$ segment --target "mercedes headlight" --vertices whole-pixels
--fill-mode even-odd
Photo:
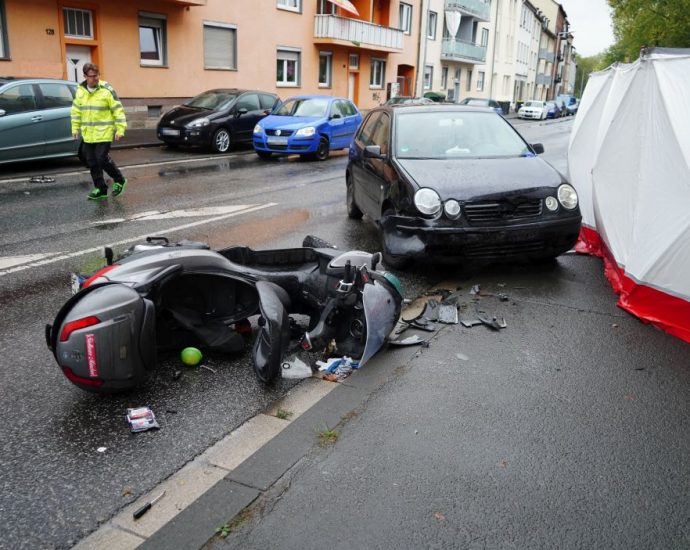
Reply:
[[[296,131],[295,136],[304,137],[309,137],[313,136],[316,132],[316,129],[313,127],[306,127],[300,129]]]
[[[422,188],[417,191],[414,196],[414,203],[417,209],[424,215],[434,215],[438,213],[441,207],[441,200],[438,194],[433,190],[429,188]]]
[[[568,210],[572,210],[577,207],[578,203],[578,199],[577,194],[575,190],[571,185],[567,184],[562,184],[558,189],[557,194],[558,200],[562,206]]]
[[[256,124],[253,131],[254,134],[262,134],[263,130],[261,126],[258,124]]]
[[[186,125],[187,128],[199,128],[204,127],[209,125],[210,123],[209,119],[206,117],[203,117],[195,119]]]

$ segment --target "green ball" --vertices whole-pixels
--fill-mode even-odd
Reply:
[[[202,358],[202,354],[200,350],[194,347],[188,347],[183,349],[181,353],[181,360],[185,365],[190,366],[196,366],[200,362]]]

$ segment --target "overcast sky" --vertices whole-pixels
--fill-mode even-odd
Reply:
[[[559,0],[567,15],[574,38],[573,43],[579,56],[588,57],[602,52],[608,48],[614,41],[611,24],[610,9],[606,0]]]

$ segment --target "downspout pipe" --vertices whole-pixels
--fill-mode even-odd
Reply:
[[[494,70],[496,54],[495,50],[496,48],[496,39],[498,32],[498,15],[500,7],[500,0],[495,0],[496,8],[494,19],[494,34],[492,52],[491,65],[490,74],[491,82],[489,87],[490,89],[490,98],[495,98],[494,91]]]

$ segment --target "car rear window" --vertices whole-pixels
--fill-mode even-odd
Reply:
[[[434,159],[500,157],[518,157],[532,154],[526,143],[501,116],[491,112],[440,111],[440,112],[401,113],[397,118],[395,130],[395,151],[398,158],[415,158]]]

